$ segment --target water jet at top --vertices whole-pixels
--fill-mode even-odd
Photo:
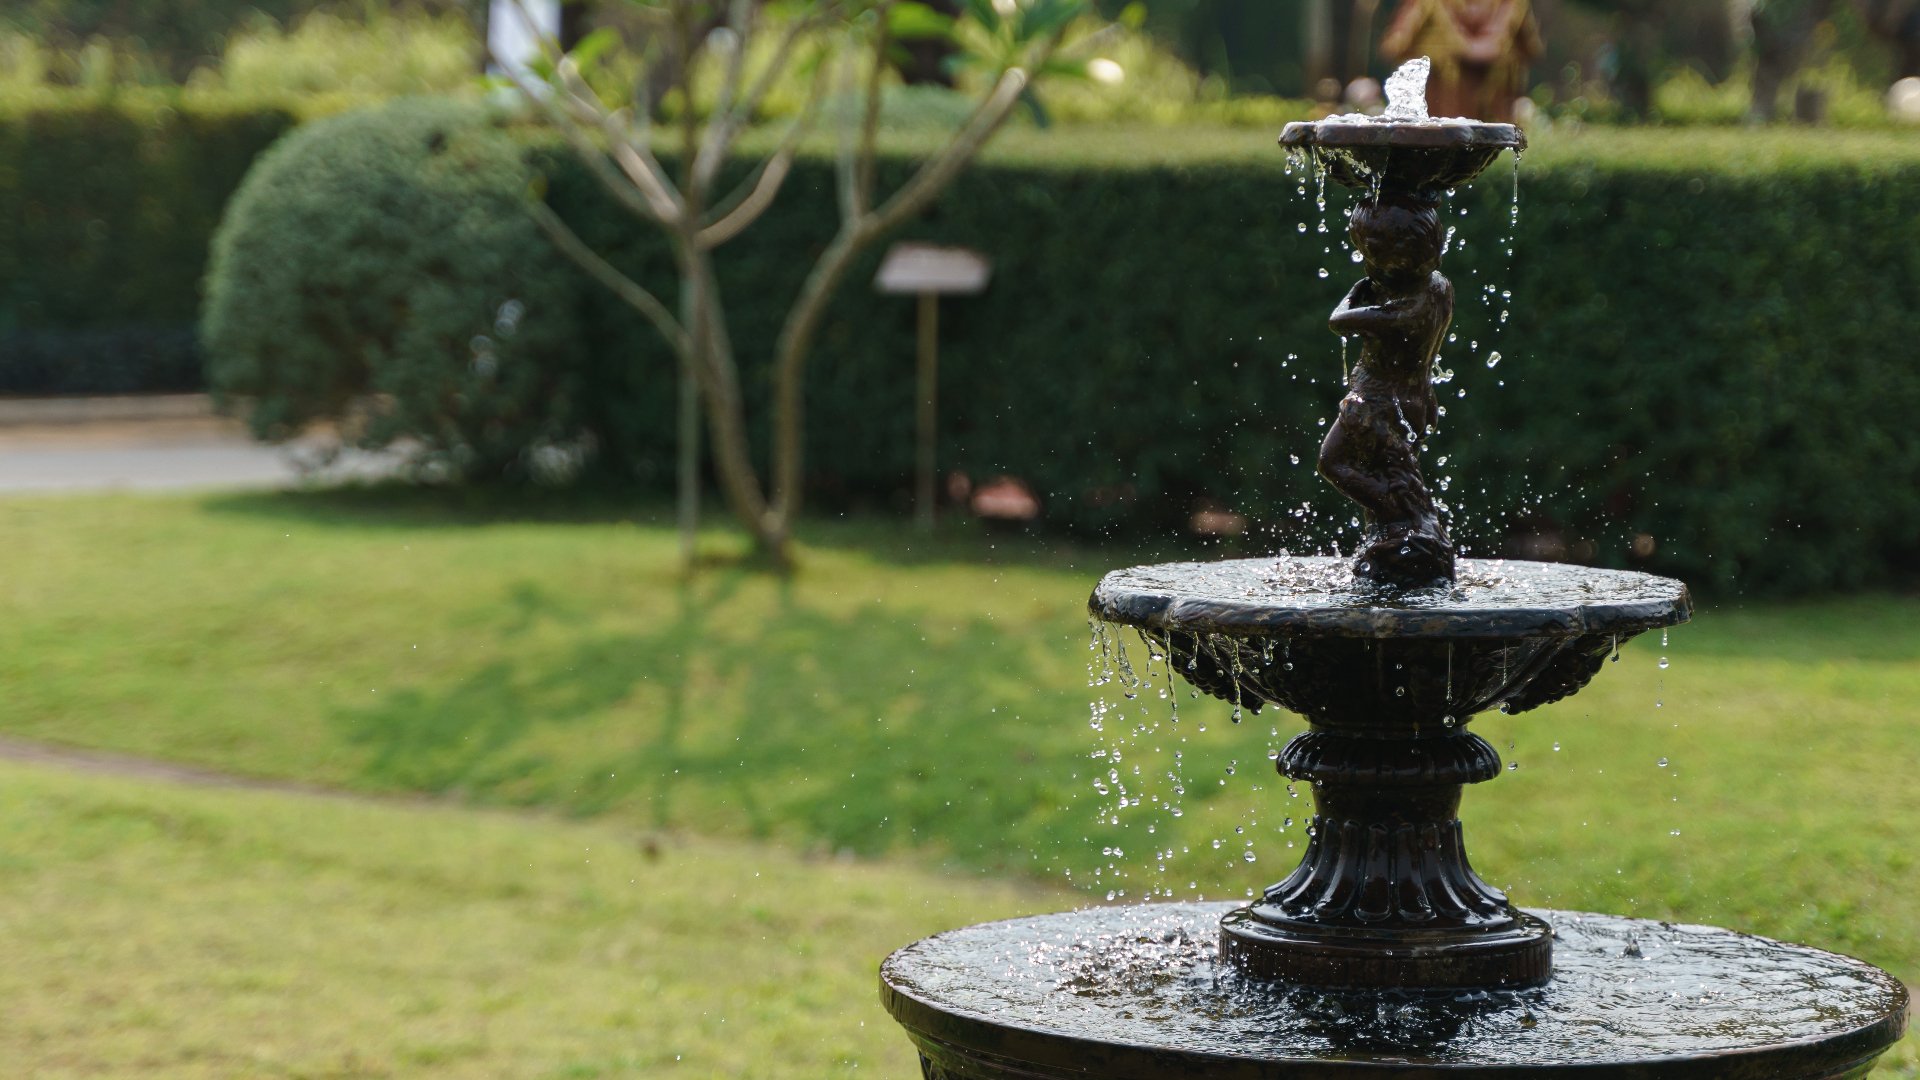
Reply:
[[[1522,910],[1473,871],[1457,809],[1465,787],[1499,776],[1500,755],[1468,725],[1486,709],[1519,714],[1578,693],[1631,637],[1689,620],[1693,604],[1683,583],[1646,574],[1545,563],[1461,558],[1419,465],[1420,448],[1437,423],[1433,362],[1450,328],[1455,291],[1439,267],[1447,245],[1438,210],[1447,194],[1526,142],[1515,126],[1425,116],[1423,60],[1389,79],[1387,112],[1287,125],[1280,143],[1359,195],[1348,216],[1348,235],[1366,270],[1331,315],[1330,329],[1361,344],[1317,461],[1319,474],[1360,508],[1361,534],[1353,559],[1294,556],[1134,567],[1105,575],[1088,601],[1095,619],[1138,631],[1193,688],[1252,712],[1278,705],[1310,724],[1277,755],[1280,775],[1310,787],[1315,809],[1300,865],[1248,904],[1164,903],[1102,908],[968,927],[906,946],[882,965],[882,1000],[918,1046],[927,1080],[1406,1077],[1429,1072],[1580,1077],[1829,1078],[1861,1076],[1906,1027],[1907,990],[1883,970],[1834,954],[1716,929],[1593,914]]]

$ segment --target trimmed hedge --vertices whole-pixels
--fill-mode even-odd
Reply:
[[[1467,511],[1458,527],[1473,554],[1563,551],[1581,560],[1679,573],[1699,585],[1780,591],[1901,582],[1920,548],[1920,442],[1907,433],[1920,408],[1920,304],[1920,141],[1866,133],[1614,131],[1542,138],[1523,166],[1522,210],[1511,271],[1501,244],[1511,187],[1502,165],[1459,197],[1464,245],[1446,263],[1461,293],[1446,423],[1429,467]],[[1027,479],[1045,499],[1047,520],[1094,532],[1180,528],[1201,503],[1244,511],[1299,547],[1344,534],[1347,512],[1310,471],[1321,428],[1339,395],[1339,347],[1324,319],[1355,273],[1338,247],[1323,257],[1312,211],[1268,139],[1246,131],[1010,132],[907,237],[980,246],[997,259],[988,294],[944,303],[941,466],[984,479],[1006,472]],[[0,247],[0,391],[20,383],[17,336],[188,321],[216,189],[255,140],[288,117],[215,121],[185,112],[129,125],[143,153],[97,156],[88,125],[116,132],[121,121],[0,117]],[[869,292],[871,266],[851,277],[826,326],[809,377],[809,474],[816,506],[905,505],[912,467],[912,302]],[[671,364],[642,320],[576,276],[589,355],[582,399],[610,470],[664,486],[672,470]],[[776,210],[722,254],[723,281],[756,404],[767,392],[762,364],[787,301],[834,220],[829,167],[803,160]],[[539,142],[553,202],[600,248],[644,281],[672,290],[660,240],[613,206],[563,151]],[[1476,290],[1497,278],[1515,292],[1511,321],[1498,334]],[[63,215],[21,233],[23,189]],[[62,172],[86,176],[92,193],[68,192]],[[1318,515],[1303,526],[1291,514],[1304,503]],[[910,145],[886,167],[898,180]],[[167,147],[204,134],[210,147]],[[1507,358],[1488,370],[1488,347]]]
[[[1780,591],[1883,585],[1901,579],[1920,553],[1920,445],[1910,430],[1920,411],[1920,215],[1920,148],[1891,139],[1687,134],[1565,141],[1528,156],[1511,268],[1504,252],[1512,185],[1501,165],[1455,202],[1463,246],[1446,263],[1462,295],[1443,400],[1450,412],[1428,466],[1465,510],[1456,528],[1473,554],[1554,554],[1676,573],[1704,587]],[[1062,140],[1045,159],[1022,137],[966,177],[909,236],[983,248],[998,261],[990,291],[943,307],[941,468],[1024,477],[1046,500],[1048,520],[1100,532],[1182,527],[1194,508],[1211,503],[1244,511],[1298,548],[1349,534],[1347,510],[1310,466],[1339,394],[1340,347],[1324,320],[1356,273],[1339,246],[1339,193],[1324,242],[1313,211],[1264,139],[1222,154],[1209,134],[1181,150]],[[912,304],[865,289],[871,265],[838,298],[809,378],[809,473],[817,501],[904,503],[912,458]],[[742,355],[766,356],[784,303],[833,222],[830,169],[816,161],[796,174],[782,203],[722,263]],[[553,195],[590,239],[644,279],[664,288],[665,253],[560,156]],[[662,396],[633,402],[613,393],[602,428],[623,460],[667,461],[672,430]],[[593,335],[608,356],[646,355],[653,342],[639,321],[602,296]],[[1490,281],[1513,290],[1509,323],[1477,298]],[[765,397],[766,379],[749,375],[749,393]],[[628,378],[665,378],[659,363]]]
[[[144,95],[115,101],[53,94],[19,108],[0,109],[0,394],[168,391],[195,389],[200,385],[198,353],[194,343],[199,284],[214,229],[229,198],[257,156],[296,123],[292,113],[273,106],[220,106]]]
[[[372,448],[403,441],[438,475],[492,480],[529,478],[588,439],[575,418],[584,343],[574,320],[581,284],[522,205],[532,177],[525,148],[477,105],[417,98],[302,126],[264,155],[230,202],[215,240],[202,323],[209,380],[221,405],[245,398],[250,426],[260,439],[287,439],[315,421],[360,420],[363,401],[380,401],[355,427],[359,445]]]

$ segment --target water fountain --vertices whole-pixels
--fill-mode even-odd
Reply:
[[[883,1002],[918,1046],[927,1080],[1404,1077],[1428,1074],[1655,1078],[1832,1078],[1861,1076],[1906,1027],[1907,991],[1888,973],[1848,957],[1723,930],[1595,914],[1519,910],[1471,869],[1457,812],[1463,787],[1498,776],[1500,756],[1467,722],[1489,708],[1518,713],[1576,694],[1632,636],[1688,620],[1692,601],[1677,580],[1559,564],[1460,559],[1420,468],[1419,451],[1436,418],[1431,366],[1453,313],[1453,287],[1437,270],[1445,244],[1437,213],[1443,196],[1525,142],[1517,127],[1426,118],[1419,60],[1390,80],[1388,115],[1290,124],[1280,140],[1361,195],[1349,215],[1349,235],[1368,272],[1333,312],[1332,328],[1363,343],[1319,459],[1320,474],[1363,509],[1363,532],[1355,558],[1285,557],[1138,567],[1107,574],[1089,600],[1096,619],[1141,633],[1166,670],[1244,710],[1277,705],[1310,721],[1277,758],[1281,775],[1311,786],[1316,812],[1301,865],[1250,904],[1160,903],[1093,909],[973,926],[900,949],[881,968]]]

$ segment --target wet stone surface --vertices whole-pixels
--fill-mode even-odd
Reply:
[[[994,1046],[1002,1061],[1033,1061],[1045,1077],[1048,1063],[1077,1061],[1075,1047],[1094,1047],[1111,1075],[1240,1076],[1249,1064],[1340,1062],[1358,1074],[1399,1075],[1394,1066],[1506,1070],[1617,1065],[1639,1068],[1594,1076],[1843,1076],[1897,1039],[1905,1026],[1906,991],[1890,974],[1845,956],[1712,928],[1570,912],[1539,912],[1556,927],[1553,979],[1531,990],[1446,993],[1427,991],[1324,992],[1246,979],[1217,961],[1218,921],[1232,903],[1178,903],[1094,909],[975,926],[925,939],[895,953],[881,969],[889,1010],[914,1033],[948,1047]]]
[[[1164,630],[1215,631],[1284,636],[1290,633],[1371,637],[1449,637],[1630,632],[1687,621],[1692,602],[1684,583],[1641,573],[1515,560],[1460,559],[1455,583],[1419,589],[1381,588],[1356,578],[1345,558],[1283,555],[1265,558],[1149,565],[1110,572],[1096,587],[1089,606],[1094,615],[1112,622]]]

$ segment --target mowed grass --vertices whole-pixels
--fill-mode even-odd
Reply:
[[[1032,887],[958,882],[930,872],[853,862],[811,861],[771,846],[704,840],[654,841],[627,825],[575,823],[451,809],[358,804],[315,796],[197,789],[0,765],[0,1002],[0,1074],[44,1078],[495,1078],[521,1080],[664,1077],[902,1077],[918,1074],[910,1046],[877,1004],[877,960],[906,940],[984,915],[1059,906]]]
[[[0,501],[0,538],[18,570],[0,581],[0,732],[371,792],[423,792],[600,818],[606,827],[747,840],[813,856],[889,857],[901,876],[940,866],[972,878],[1075,883],[1128,894],[1235,896],[1281,875],[1297,855],[1309,800],[1287,798],[1264,756],[1299,728],[1289,716],[1229,723],[1227,706],[1183,698],[1180,724],[1166,723],[1164,701],[1123,702],[1127,723],[1089,731],[1084,599],[1099,573],[1128,557],[969,534],[928,542],[888,525],[813,525],[798,576],[783,580],[738,563],[736,540],[708,537],[711,564],[690,581],[679,572],[670,530],[608,510],[507,514],[414,493],[173,498],[91,497]],[[1816,603],[1706,609],[1697,624],[1636,641],[1578,698],[1530,714],[1474,721],[1518,768],[1469,793],[1465,810],[1478,869],[1521,902],[1714,923],[1853,952],[1911,979],[1920,975],[1920,875],[1911,852],[1920,794],[1911,780],[1920,724],[1920,600],[1858,596]],[[1102,826],[1091,751],[1119,745],[1136,792],[1165,792],[1174,750],[1188,793],[1178,820],[1147,806]],[[842,1025],[884,1024],[865,983],[838,1004]],[[695,987],[709,969],[691,960],[662,984]],[[1889,1057],[1896,1074],[1916,1075],[1912,1040]],[[956,924],[994,915],[961,901],[949,910]]]

